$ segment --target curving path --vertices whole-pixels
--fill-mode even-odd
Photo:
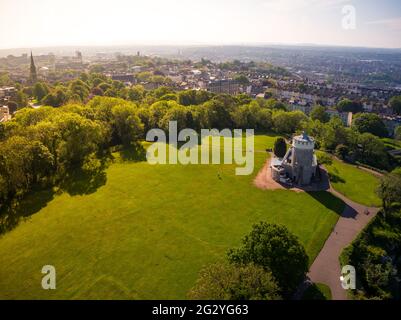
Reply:
[[[308,278],[315,283],[322,283],[328,285],[331,290],[333,300],[347,300],[347,291],[342,288],[340,281],[340,277],[341,271],[339,259],[343,249],[352,243],[358,235],[367,225],[380,209],[368,207],[354,202],[335,190],[330,186],[329,190],[332,194],[341,199],[345,202],[346,206],[342,214],[333,230],[319,254],[313,263],[308,274]]]
[[[276,182],[271,178],[270,159],[268,159],[263,169],[259,172],[254,181],[254,185],[259,188],[264,190],[285,189],[301,192],[306,191],[310,192],[323,190],[331,193],[345,203],[345,208],[332,232],[326,241],[322,249],[311,266],[306,280],[299,287],[293,299],[300,299],[305,291],[311,283],[320,283],[328,285],[331,290],[333,300],[347,300],[347,292],[342,288],[340,280],[341,271],[339,258],[344,248],[350,245],[358,235],[376,215],[380,208],[368,207],[354,202],[342,194],[338,192],[331,186],[328,174],[326,169],[322,167],[322,181],[307,188],[286,187]]]

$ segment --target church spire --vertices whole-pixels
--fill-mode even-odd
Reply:
[[[36,81],[37,83],[37,73],[36,68],[33,57],[32,51],[31,50],[30,69],[30,81],[33,85]]]

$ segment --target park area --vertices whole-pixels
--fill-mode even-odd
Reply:
[[[343,162],[333,158],[333,162],[329,165],[325,166],[328,171],[330,177],[330,181],[333,188],[351,200],[357,203],[370,207],[378,207],[382,204],[376,193],[376,191],[379,185],[379,179],[375,174],[349,164]]]
[[[235,176],[235,165],[150,165],[146,162],[117,156],[97,185],[89,189],[82,188],[78,181],[63,193],[52,190],[34,192],[26,198],[19,214],[25,218],[0,236],[0,299],[185,299],[188,291],[195,283],[199,271],[204,265],[224,259],[228,249],[239,245],[242,238],[250,231],[253,224],[265,221],[284,225],[297,236],[305,247],[311,263],[322,248],[344,208],[344,202],[327,192],[296,192],[285,190],[260,190],[253,185],[253,180],[266,161],[266,148],[273,148],[275,136],[262,135],[255,137],[255,170],[251,176]],[[334,162],[333,169],[340,182],[336,182],[332,185],[351,199],[376,204],[377,199],[372,191],[377,179],[366,172]],[[54,265],[57,273],[57,289],[48,291],[41,288],[42,270],[43,265]]]

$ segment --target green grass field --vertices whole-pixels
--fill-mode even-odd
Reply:
[[[401,141],[395,139],[385,138],[381,138],[382,142],[386,145],[386,147],[393,150],[396,149],[401,149]]]
[[[330,165],[325,165],[330,175],[330,180],[332,185],[336,190],[355,202],[368,206],[380,206],[381,202],[376,193],[376,190],[379,184],[379,179],[372,174],[356,167],[339,161],[333,158],[333,163]]]
[[[35,192],[27,198],[22,215],[28,215],[27,219],[0,237],[0,299],[185,299],[188,291],[193,285],[202,266],[223,259],[228,248],[238,246],[242,237],[250,231],[252,224],[262,221],[284,224],[299,237],[312,261],[323,245],[344,207],[344,203],[327,192],[313,193],[298,193],[284,190],[262,191],[253,186],[252,181],[266,160],[266,154],[258,151],[255,155],[255,170],[252,176],[235,176],[235,165],[162,165],[152,166],[144,162],[117,161],[107,169],[105,179],[95,188],[83,189],[79,182],[70,186],[67,193],[55,194],[50,191]],[[52,292],[41,289],[41,270],[44,265],[54,265],[57,273],[57,289]],[[274,137],[257,136],[255,146],[260,151],[273,146]]]

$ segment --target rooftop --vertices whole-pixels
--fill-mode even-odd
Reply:
[[[306,132],[303,132],[301,135],[297,136],[296,136],[293,138],[300,142],[308,142],[306,143],[314,142],[314,139],[309,136]]]

